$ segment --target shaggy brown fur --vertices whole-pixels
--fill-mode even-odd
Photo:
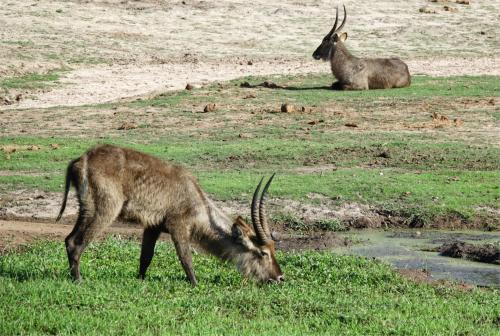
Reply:
[[[194,286],[197,282],[192,264],[190,243],[195,243],[208,252],[224,260],[234,261],[244,275],[250,276],[262,281],[279,281],[284,278],[275,258],[274,243],[262,228],[262,222],[267,223],[265,218],[253,221],[254,231],[240,216],[233,222],[220,210],[214,204],[200,188],[195,178],[183,167],[167,163],[149,155],[133,150],[110,145],[101,145],[90,150],[79,158],[71,161],[67,169],[65,192],[61,209],[57,221],[62,217],[71,183],[76,187],[79,204],[79,212],[77,221],[73,230],[65,240],[72,277],[77,281],[80,277],[79,263],[81,255],[85,248],[94,237],[117,218],[139,222],[144,226],[144,232],[140,260],[139,277],[143,279],[153,257],[155,244],[161,232],[170,233],[180,260],[188,279]],[[269,180],[261,198],[265,199]]]
[[[338,90],[355,90],[378,89],[397,88],[409,86],[411,83],[411,77],[407,66],[404,62],[397,58],[383,59],[384,58],[369,59],[355,57],[345,47],[344,42],[347,38],[347,33],[340,33],[346,21],[346,11],[344,5],[344,19],[341,25],[337,29],[338,15],[338,8],[337,10],[335,23],[331,31],[324,37],[322,42],[314,52],[313,57],[318,60],[321,59],[325,61],[330,60],[332,73],[337,80],[332,87]]]

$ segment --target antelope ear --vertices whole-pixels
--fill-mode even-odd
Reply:
[[[338,39],[342,42],[344,42],[347,38],[347,33],[345,32],[343,32],[339,37]]]
[[[244,233],[240,226],[239,226],[235,224],[232,227],[232,234],[233,238],[238,240],[243,239],[244,235]]]
[[[245,222],[241,216],[238,216],[235,221],[232,227],[232,234],[234,238],[241,239],[246,238],[250,236],[251,230],[247,223]]]
[[[256,250],[256,247],[251,238],[250,238],[253,233],[252,230],[244,220],[239,216],[235,221],[232,227],[232,235],[233,239],[243,245],[246,249],[251,250]]]

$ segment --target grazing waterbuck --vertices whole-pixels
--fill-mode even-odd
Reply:
[[[76,280],[80,279],[80,258],[85,248],[94,237],[117,218],[139,222],[143,225],[144,229],[140,259],[139,278],[144,279],[148,267],[152,259],[156,242],[162,231],[170,234],[180,261],[189,281],[194,286],[197,282],[193,268],[190,244],[193,243],[223,260],[232,261],[245,276],[262,281],[283,281],[283,275],[275,257],[275,245],[272,239],[266,213],[266,201],[268,190],[274,176],[269,179],[259,198],[259,194],[263,179],[259,183],[254,193],[251,208],[252,229],[240,216],[233,221],[215,205],[213,201],[203,192],[195,178],[183,167],[167,163],[155,157],[133,150],[110,145],[100,145],[91,149],[80,157],[70,162],[67,168],[65,190],[58,221],[65,210],[68,195],[71,184],[75,186],[79,203],[78,219],[72,231],[65,240],[71,275]]]
[[[338,17],[338,8],[336,8],[336,16],[333,28],[330,31],[323,39],[321,43],[313,53],[313,57],[317,60],[321,59],[325,61],[330,60],[332,73],[337,80],[332,86],[333,89],[342,90],[359,90],[376,89],[397,88],[409,86],[411,82],[411,79],[408,67],[404,62],[397,58],[359,58],[352,55],[343,44],[347,38],[347,33],[341,31],[346,22],[347,15],[345,5],[344,7],[344,18],[340,26],[337,29]]]

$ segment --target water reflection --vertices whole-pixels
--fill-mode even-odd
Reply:
[[[427,231],[399,230],[397,231],[354,231],[343,234],[357,243],[352,246],[338,249],[341,253],[353,254],[382,259],[397,268],[408,269],[425,269],[431,274],[432,280],[444,279],[465,282],[481,286],[500,287],[500,266],[496,265],[440,256],[437,252],[428,252],[424,251],[451,241],[463,241],[475,244],[496,243],[500,242],[500,233],[490,233],[471,231],[437,231],[431,230]]]

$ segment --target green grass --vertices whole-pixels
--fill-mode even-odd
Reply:
[[[473,171],[477,170],[494,171],[500,166],[500,147],[473,146],[463,143],[445,142],[437,143],[430,141],[423,142],[419,136],[394,133],[365,134],[362,138],[349,133],[337,132],[333,134],[314,134],[309,141],[276,137],[273,133],[254,139],[191,139],[172,139],[166,138],[146,140],[138,136],[128,136],[124,138],[97,139],[20,137],[0,137],[0,147],[12,145],[22,146],[37,145],[41,150],[30,151],[22,150],[9,154],[10,159],[0,161],[0,170],[20,170],[55,171],[61,169],[61,164],[81,155],[88,148],[98,143],[111,143],[134,148],[168,160],[198,169],[229,169],[250,167],[258,169],[290,169],[305,166],[329,164],[344,168],[366,166],[377,168],[391,168],[428,171],[439,169]],[[382,159],[378,156],[385,150],[391,151],[390,159]],[[59,144],[59,149],[54,150],[49,146],[54,143]],[[6,158],[7,154],[0,151],[0,158]]]
[[[11,45],[23,47],[31,47],[35,45],[35,44],[33,41],[29,40],[1,40],[0,43],[8,45]]]
[[[215,141],[170,142],[166,140],[145,144],[137,143],[131,144],[132,139],[112,139],[99,141],[129,146],[189,167],[199,179],[203,188],[220,200],[248,200],[259,176],[277,171],[278,175],[277,182],[273,185],[272,196],[305,201],[309,193],[319,193],[329,198],[339,199],[338,204],[352,201],[406,213],[418,210],[419,216],[430,219],[437,215],[456,214],[466,219],[474,216],[480,206],[496,207],[499,190],[497,181],[500,177],[498,171],[500,152],[497,148],[481,147],[473,150],[462,144],[421,144],[407,145],[412,140],[409,136],[405,145],[399,141],[384,144],[395,154],[388,160],[375,157],[381,150],[375,143],[367,144],[363,141],[345,140],[341,143],[322,142],[267,139],[236,140],[231,142]],[[10,154],[10,159],[0,160],[0,170],[12,172],[0,177],[1,189],[34,188],[49,191],[61,191],[67,162],[80,155],[97,140],[89,140],[50,138],[28,138],[0,138],[0,144],[37,145],[42,148],[37,151],[20,151]],[[335,171],[305,174],[295,171],[297,167],[307,166],[312,167],[319,164],[334,164],[339,167]],[[58,150],[50,149],[50,143],[60,143]],[[420,155],[419,161],[411,161]],[[385,162],[378,164],[373,163],[381,160]],[[8,157],[0,152],[0,157]]]
[[[388,169],[381,171],[369,170],[357,169],[345,169],[321,175],[323,176],[282,173],[278,175],[271,191],[272,197],[276,197],[304,201],[309,193],[317,193],[333,199],[338,199],[338,204],[346,202],[357,202],[363,204],[370,204],[380,209],[389,209],[397,213],[417,212],[420,217],[431,219],[435,216],[452,214],[468,220],[479,212],[475,209],[481,206],[496,207],[499,188],[497,184],[499,174],[495,172],[460,172],[454,171],[424,174],[404,173]],[[262,171],[214,172],[195,172],[203,188],[220,200],[234,200],[249,201],[256,184],[262,175],[271,173],[271,171]],[[37,176],[21,175],[0,176],[0,182],[4,190],[19,188],[29,188],[63,192],[64,172],[62,168],[59,174]]]
[[[29,74],[17,77],[13,77],[4,79],[0,81],[0,88],[7,89],[38,89],[47,87],[52,85],[59,80],[60,76],[60,71],[55,71],[45,74]]]
[[[484,214],[483,207],[498,209],[500,149],[489,126],[498,123],[498,110],[492,97],[498,97],[500,82],[496,76],[460,77],[441,77],[415,76],[411,87],[400,89],[359,92],[335,92],[324,89],[332,80],[331,75],[308,75],[304,76],[249,77],[189,91],[167,92],[151,99],[144,99],[133,102],[40,110],[35,136],[15,135],[0,136],[0,147],[36,145],[42,148],[36,151],[19,150],[10,154],[0,151],[0,172],[0,190],[34,188],[49,191],[60,191],[66,164],[97,143],[111,143],[134,148],[185,166],[198,177],[203,187],[218,200],[248,200],[255,185],[261,175],[277,172],[278,178],[273,187],[272,196],[308,203],[322,202],[308,197],[309,193],[319,193],[339,204],[353,201],[412,218],[416,216],[430,222],[436,216],[452,216],[472,221],[475,216]],[[446,127],[440,128],[427,127],[432,111],[463,120],[469,128]],[[312,113],[285,114],[277,112],[282,102],[314,107]],[[256,84],[266,80],[286,85],[288,89],[242,88],[239,84],[246,81]],[[34,121],[27,118],[0,126],[7,133],[16,124],[22,130],[31,129]],[[132,120],[141,127],[126,131],[115,130],[122,122]],[[198,113],[208,101],[217,103],[217,110],[212,113]],[[60,119],[68,118],[75,123],[66,131]],[[344,124],[353,120],[362,125],[357,129],[346,128]],[[335,171],[322,171],[321,167],[336,167]],[[309,125],[310,120],[324,120],[313,126]],[[60,144],[57,150],[49,148],[52,143]],[[242,99],[250,93],[254,95],[254,99]],[[379,157],[384,152],[389,152],[389,157]],[[241,133],[249,133],[250,137],[241,137]]]
[[[139,245],[133,242],[109,238],[106,242],[92,244],[82,258],[83,283],[75,284],[68,279],[65,251],[62,242],[41,242],[26,248],[24,252],[13,252],[0,257],[0,335],[35,334],[157,334],[292,335],[315,334],[370,335],[496,335],[499,326],[500,302],[498,290],[475,290],[463,292],[453,287],[433,286],[411,282],[396,275],[386,264],[362,258],[314,252],[299,254],[279,253],[278,258],[287,279],[285,283],[278,285],[259,285],[243,280],[232,265],[222,263],[210,257],[198,255],[193,258],[200,285],[194,289],[185,281],[183,272],[172,247],[164,243],[159,244],[146,281],[135,280],[138,265]]]
[[[265,77],[247,77],[232,81],[233,86],[246,81],[253,85],[255,85],[267,80],[273,81],[277,84],[285,86],[285,89],[274,89],[266,90],[276,97],[286,97],[295,98],[297,102],[306,104],[309,103],[315,104],[333,99],[340,100],[384,98],[395,98],[407,100],[422,98],[441,97],[482,97],[497,96],[500,89],[500,84],[497,76],[459,76],[447,77],[413,76],[411,86],[405,88],[386,90],[348,91],[337,91],[325,90],[333,81],[333,77],[328,74],[322,75],[285,76]]]
[[[340,220],[336,219],[322,219],[318,220],[313,223],[307,223],[303,220],[295,217],[288,214],[277,214],[272,217],[272,222],[281,224],[284,228],[295,231],[308,231],[312,230],[329,231],[334,231],[338,232],[343,231],[347,231],[348,229]]]

